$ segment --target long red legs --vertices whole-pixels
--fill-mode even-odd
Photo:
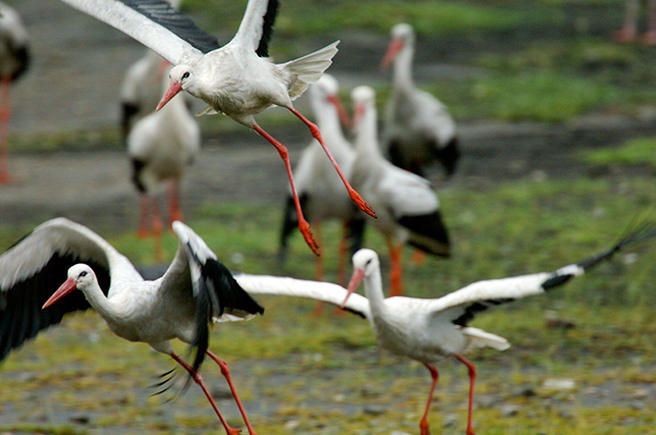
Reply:
[[[9,142],[8,144],[9,136],[10,106],[10,81],[7,77],[0,80],[0,94],[0,184],[5,184],[11,182],[12,178],[9,171],[9,165],[8,161],[9,157]]]
[[[395,245],[391,238],[386,238],[387,243],[390,256],[390,292],[389,296],[403,296],[402,273],[402,255],[403,245],[401,244]]]
[[[432,382],[425,411],[424,415],[420,422],[421,435],[430,435],[429,425],[427,420],[428,414],[432,401],[435,388],[438,381],[439,376],[439,372],[433,365],[426,363],[423,364],[427,367],[431,374]]]
[[[458,354],[453,354],[456,358],[468,367],[468,369],[470,380],[469,403],[468,410],[468,416],[467,435],[475,435],[473,430],[472,423],[473,395],[474,397],[474,387],[476,375],[476,369],[473,363],[472,363],[460,355]]]
[[[326,145],[317,126],[306,118],[299,112],[291,106],[287,108],[306,124],[309,128],[312,135],[321,145],[329,159],[335,168],[339,176],[347,189],[350,197],[361,210],[373,217],[376,217],[375,212],[366,202],[351,186],[342,172],[327,146]]]
[[[298,227],[306,242],[313,252],[317,255],[319,255],[319,246],[314,238],[309,224],[303,215],[299,199],[293,178],[291,165],[287,148],[256,124],[252,128],[259,134],[270,142],[278,151],[285,164],[291,188],[298,217]]]
[[[224,360],[220,359],[216,354],[207,349],[206,354],[217,363],[220,367],[222,373],[228,383],[234,398],[241,413],[248,430],[251,435],[257,435],[250,423],[238,395],[235,387],[232,381],[231,375],[227,364]]]
[[[195,370],[179,356],[171,351],[170,356],[184,368],[189,372],[195,382],[200,386],[225,429],[228,435],[239,435],[241,431],[238,429],[231,427],[221,414],[217,406],[205,384],[202,377],[199,372]]]
[[[179,184],[177,180],[172,179],[167,181],[167,191],[169,207],[169,211],[168,222],[170,228],[172,222],[176,221],[183,221],[183,216],[180,204],[180,193]]]

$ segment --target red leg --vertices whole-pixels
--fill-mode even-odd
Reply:
[[[460,361],[468,367],[469,374],[470,380],[469,403],[468,410],[468,416],[467,435],[474,435],[472,424],[473,397],[474,393],[474,387],[476,375],[476,369],[473,363],[472,363],[460,355],[458,354],[453,355]]]
[[[293,178],[291,165],[287,149],[284,145],[271,136],[256,124],[252,127],[255,131],[269,141],[278,151],[285,164],[298,216],[298,227],[305,240],[308,245],[316,255],[319,255],[319,246],[314,238],[309,224],[303,215]]]
[[[625,16],[623,26],[620,30],[616,31],[614,35],[614,40],[619,43],[630,43],[635,39],[637,31],[637,23],[639,12],[639,4],[640,0],[625,0],[626,2]]]
[[[306,118],[299,112],[291,106],[287,108],[306,124],[309,128],[312,135],[321,145],[329,159],[335,168],[339,176],[347,189],[350,197],[358,206],[362,210],[373,217],[376,217],[375,212],[358,193],[354,190],[346,179],[330,151],[325,144],[325,143],[317,126]]]
[[[8,144],[9,136],[10,106],[10,83],[9,79],[2,79],[0,83],[1,92],[0,99],[0,184],[6,184],[11,182],[12,178],[9,172],[9,165],[8,161],[9,157],[9,142]]]
[[[167,185],[167,189],[169,206],[169,219],[168,223],[170,228],[173,221],[183,221],[183,216],[182,211],[180,205],[180,194],[178,181],[173,179],[168,181]]]
[[[401,265],[403,245],[399,244],[398,246],[394,245],[391,239],[387,237],[387,243],[390,256],[390,292],[389,296],[403,296],[402,273],[402,263]]]
[[[432,382],[425,411],[424,415],[420,422],[421,435],[430,435],[430,431],[427,419],[428,414],[430,406],[432,402],[434,391],[439,377],[439,373],[437,369],[433,365],[426,363],[423,364],[429,369],[432,378]]]
[[[227,363],[219,358],[219,357],[209,350],[206,351],[208,356],[216,362],[220,367],[221,371],[223,375],[226,379],[239,409],[241,413],[248,430],[251,435],[256,435],[256,433],[249,421],[245,411],[240,400],[235,387],[232,381],[231,375],[228,367]]]
[[[240,435],[241,430],[231,427],[224,418],[220,412],[216,404],[206,386],[200,373],[194,369],[175,353],[171,352],[170,354],[172,358],[185,368],[190,374],[195,382],[200,386],[210,403],[213,408],[219,419],[223,425],[228,435]]]

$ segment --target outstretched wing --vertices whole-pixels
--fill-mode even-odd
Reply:
[[[203,54],[219,48],[218,40],[197,27],[193,21],[176,10],[168,3],[162,0],[61,0],[65,3],[123,32],[159,54],[174,65],[182,63],[186,57]]]
[[[120,254],[102,238],[87,228],[63,218],[58,218],[43,223],[0,256],[0,360],[7,356],[9,352],[51,325],[59,323],[66,313],[86,309],[90,307],[82,292],[75,292],[68,297],[45,309],[40,308],[57,288],[66,280],[68,268],[82,262],[92,267],[105,294],[109,291],[111,278],[121,275],[135,279],[141,279],[127,259]]]
[[[246,10],[237,32],[233,40],[237,41],[241,45],[248,51],[255,51],[259,57],[269,57],[268,45],[273,33],[273,27],[276,17],[278,8],[279,0],[256,1],[252,0],[248,2]]]
[[[296,279],[292,278],[260,275],[237,274],[235,278],[241,287],[247,292],[254,295],[262,294],[265,295],[277,295],[284,296],[301,297],[329,303],[334,305],[339,306],[343,303],[347,295],[347,290],[336,284],[331,283]],[[366,318],[370,318],[370,310],[367,298],[357,294],[351,294],[345,305],[345,309]]]
[[[608,249],[598,254],[577,263],[563,267],[553,272],[546,272],[502,279],[488,280],[476,282],[443,297],[429,302],[429,309],[433,311],[435,317],[445,316],[455,324],[465,326],[477,313],[494,306],[521,298],[545,292],[564,284],[573,278],[582,275],[598,265],[611,259],[617,253],[627,246],[648,240],[656,236],[656,224],[650,222],[642,225]]]

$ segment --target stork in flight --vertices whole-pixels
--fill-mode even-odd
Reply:
[[[98,312],[115,334],[129,341],[147,343],[155,350],[170,356],[183,367],[202,389],[228,434],[237,435],[240,431],[228,425],[208,390],[199,371],[206,355],[218,364],[230,387],[250,434],[255,434],[235,389],[227,364],[209,349],[209,327],[213,322],[244,320],[264,311],[241,287],[200,237],[182,222],[173,222],[173,229],[179,239],[179,248],[165,275],[153,281],[145,281],[129,260],[97,234],[86,227],[63,218],[56,218],[42,224],[0,256],[0,361],[13,349],[18,348],[27,340],[36,336],[40,331],[60,322],[65,314],[92,307]],[[195,355],[191,365],[176,353],[169,342],[175,338],[189,344]]]
[[[391,33],[392,38],[380,67],[386,69],[393,63],[393,89],[391,98],[386,107],[384,128],[381,137],[382,146],[392,164],[424,177],[423,168],[437,160],[444,166],[447,175],[453,174],[460,155],[455,122],[448,112],[446,106],[432,95],[415,87],[413,82],[412,65],[415,48],[415,31],[409,24],[401,23],[393,27]]]
[[[291,278],[242,274],[234,276],[242,288],[252,295],[280,295],[309,298],[341,306],[346,309],[367,318],[380,346],[397,355],[408,357],[423,363],[431,373],[432,381],[424,414],[420,422],[421,435],[429,435],[428,413],[438,378],[438,371],[433,363],[451,355],[468,367],[470,381],[467,435],[473,435],[472,410],[476,370],[474,364],[464,358],[462,354],[479,347],[491,347],[502,351],[511,346],[505,338],[467,325],[478,313],[498,305],[552,290],[589,271],[628,247],[656,236],[656,225],[648,223],[637,228],[610,248],[577,263],[568,265],[551,272],[545,272],[500,279],[478,281],[437,299],[427,299],[404,297],[384,297],[378,255],[370,249],[359,250],[353,257],[354,271],[347,290],[336,284],[299,280]],[[353,293],[361,282],[364,282],[366,297]]]
[[[294,108],[292,102],[306,90],[309,84],[317,81],[332,62],[332,58],[337,52],[337,42],[297,59],[275,65],[269,58],[268,48],[279,0],[249,0],[244,16],[236,34],[228,44],[220,48],[217,42],[162,0],[61,0],[72,6],[122,31],[158,53],[175,66],[170,72],[171,84],[158,106],[158,110],[183,89],[209,105],[198,114],[223,113],[239,123],[255,130],[275,147],[284,161],[292,190],[299,219],[299,229],[313,252],[318,255],[318,246],[307,221],[304,217],[293,180],[292,169],[286,147],[261,128],[253,116],[274,105],[286,108],[308,126],[313,137],[318,140],[340,176],[352,200],[364,211],[373,216],[374,212],[348,182],[326,146],[317,127]]]
[[[8,132],[11,113],[10,104],[10,94],[11,84],[20,78],[28,68],[30,60],[28,42],[28,33],[18,13],[5,3],[0,2],[0,184],[5,184],[11,182],[11,177],[8,164],[9,154],[8,150],[9,146],[8,142],[9,136]]]

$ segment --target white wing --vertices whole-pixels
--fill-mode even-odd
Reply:
[[[192,21],[178,12],[165,2],[156,0],[61,0],[71,6],[106,23],[138,41],[175,65],[200,57],[205,52],[218,48],[218,42],[211,43],[211,37],[196,27]]]
[[[336,284],[331,283],[297,279],[286,277],[279,277],[263,275],[238,274],[235,278],[241,287],[247,292],[254,295],[259,294],[289,296],[307,298],[325,302],[335,305],[340,306],[346,297],[347,293],[346,289]],[[369,301],[364,297],[354,293],[349,298],[344,308],[368,318],[370,317]]]

